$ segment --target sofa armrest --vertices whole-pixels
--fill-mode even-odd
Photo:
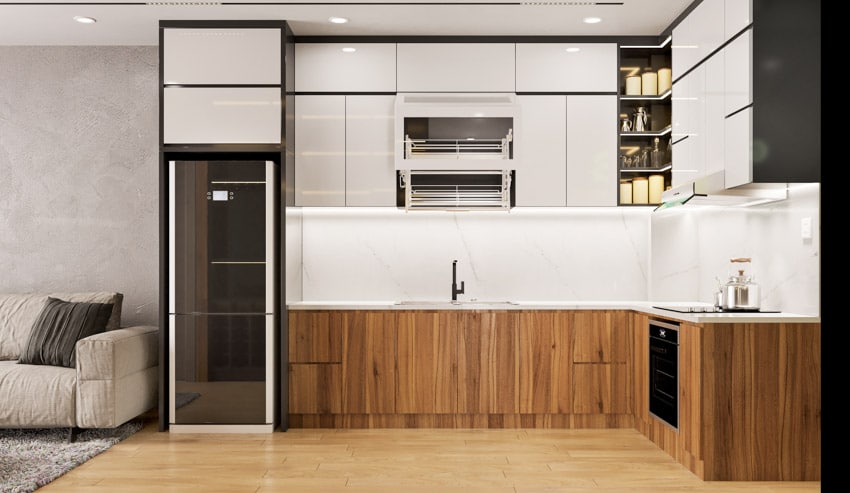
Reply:
[[[159,339],[158,328],[153,326],[135,326],[99,333],[80,340],[76,345],[77,398],[76,406],[77,426],[81,428],[114,428],[156,406],[158,378]]]

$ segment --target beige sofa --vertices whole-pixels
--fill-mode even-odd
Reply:
[[[77,428],[114,428],[155,407],[157,401],[158,371],[158,328],[153,326],[120,327],[123,296],[119,293],[94,292],[83,293],[0,294],[0,428],[38,428],[69,427],[71,440]],[[104,332],[81,339],[76,344],[75,368],[41,365],[17,364],[34,323],[49,296],[73,302],[113,303],[113,310]]]

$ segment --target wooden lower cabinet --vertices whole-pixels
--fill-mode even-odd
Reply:
[[[458,383],[458,414],[514,414],[519,412],[519,393],[518,352],[519,340],[517,311],[474,311],[470,312],[459,312]]]
[[[375,309],[374,311],[347,311],[344,325],[342,347],[342,413],[355,413],[373,414],[395,413],[396,359],[396,341],[397,329],[395,312]]]
[[[437,311],[406,311],[398,314],[397,345],[397,371],[395,391],[396,412],[403,414],[456,414],[458,409],[458,316],[457,312]]]
[[[681,323],[679,330],[679,426],[677,431],[648,413],[648,384],[643,383],[648,371],[647,316],[636,313],[635,320],[635,427],[697,476],[706,481],[819,481],[821,477],[821,344],[819,323],[773,323],[699,324]]]
[[[290,413],[290,426],[353,427],[632,427],[631,345],[629,312],[552,310],[422,310],[290,310]]]
[[[570,362],[571,346],[570,313],[565,311],[544,311],[523,311],[519,313],[519,412],[525,414],[572,414],[573,373]]]

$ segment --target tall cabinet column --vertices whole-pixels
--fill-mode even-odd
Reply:
[[[285,209],[287,202],[287,170],[292,168],[286,149],[287,80],[291,80],[293,35],[285,21],[160,21],[160,316],[161,328],[159,430],[175,432],[268,432],[287,429],[288,380],[279,376],[287,365],[287,324],[284,264]]]

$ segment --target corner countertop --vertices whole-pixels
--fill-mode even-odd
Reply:
[[[634,310],[647,314],[690,323],[820,323],[820,316],[784,312],[774,313],[733,312],[709,313],[683,313],[656,308],[655,305],[674,306],[712,306],[708,303],[690,302],[609,301],[483,301],[473,300],[456,303],[449,301],[414,300],[401,302],[395,301],[347,301],[311,301],[291,303],[287,305],[289,310],[480,310]]]

